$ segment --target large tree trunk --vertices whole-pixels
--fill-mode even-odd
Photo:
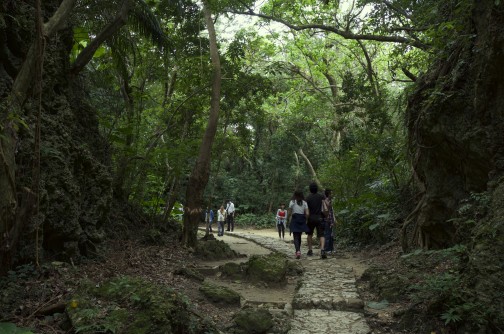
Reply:
[[[419,246],[426,248],[440,248],[450,246],[457,242],[456,227],[451,220],[456,214],[461,201],[473,193],[486,192],[489,183],[498,180],[504,169],[504,28],[502,24],[504,17],[502,6],[491,0],[473,1],[474,8],[466,20],[467,30],[460,34],[457,40],[450,49],[448,57],[436,63],[427,74],[417,80],[417,89],[408,101],[407,120],[409,135],[409,143],[413,159],[412,163],[421,196],[418,205],[403,227],[403,247]]]
[[[220,105],[221,73],[220,62],[215,30],[208,2],[203,0],[203,11],[209,34],[210,48],[210,53],[212,64],[212,89],[210,114],[208,123],[199,152],[197,160],[188,182],[186,194],[186,203],[184,216],[183,243],[188,246],[195,246],[197,242],[197,229],[202,215],[203,203],[203,192],[208,182],[210,170],[210,159],[211,151],[217,129]]]

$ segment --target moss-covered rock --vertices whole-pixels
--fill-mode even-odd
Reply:
[[[303,274],[305,270],[300,261],[292,261],[288,260],[287,265],[287,274],[295,276],[295,275],[299,275]]]
[[[204,283],[199,289],[205,297],[214,303],[221,304],[229,305],[240,306],[240,301],[241,297],[238,293],[233,290],[229,288],[208,283]]]
[[[252,256],[248,262],[246,275],[249,280],[253,282],[263,282],[269,284],[285,284],[287,281],[286,277],[288,265],[288,260],[282,255],[278,253],[271,253],[271,254],[259,256]]]
[[[238,256],[238,254],[230,248],[228,244],[221,240],[208,240],[206,241],[200,241],[197,245],[195,251],[195,255],[201,259],[210,260],[216,260],[229,259],[234,258]]]
[[[245,274],[245,269],[246,265],[232,262],[229,262],[219,267],[219,269],[222,275],[222,277],[235,280],[239,280],[244,278]]]
[[[253,309],[244,309],[235,315],[234,320],[236,327],[235,333],[246,333],[255,334],[266,333],[274,326],[273,317],[269,311],[265,309]]]
[[[202,274],[192,269],[185,267],[177,269],[174,272],[175,275],[181,275],[194,280],[201,282],[203,282],[205,278]]]
[[[92,282],[83,283],[80,290],[72,299],[67,307],[67,312],[76,331],[80,333],[87,333],[108,332],[130,334],[165,333],[207,333],[217,332],[212,324],[207,320],[203,320],[191,311],[191,307],[184,296],[173,290],[165,287],[153,284],[138,278],[124,277],[119,277],[99,285]]]

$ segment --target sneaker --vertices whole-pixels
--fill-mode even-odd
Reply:
[[[307,252],[307,256],[312,256],[313,254],[312,250],[311,249]]]
[[[302,252],[298,251],[295,253],[296,259],[300,259],[301,257],[301,253]]]
[[[321,259],[327,259],[327,256],[325,251],[321,251]]]

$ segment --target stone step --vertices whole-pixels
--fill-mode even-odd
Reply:
[[[293,320],[291,322],[291,328],[288,334],[369,334],[371,331],[365,320],[363,315],[359,313],[328,310],[313,309],[309,310],[294,310]]]
[[[345,267],[338,264],[336,259],[319,260],[315,257],[307,258],[303,255],[303,264],[305,271],[300,280],[300,286],[294,297],[292,304],[292,318],[290,334],[322,334],[326,333],[349,334],[367,334],[371,331],[365,320],[363,313],[364,305],[358,294],[352,268]],[[294,254],[292,244],[278,239],[238,232],[234,232],[233,236],[247,239],[267,248],[290,256]]]

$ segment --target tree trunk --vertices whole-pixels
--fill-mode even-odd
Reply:
[[[317,176],[316,172],[307,156],[306,156],[301,148],[298,151],[299,155],[301,155],[305,161],[307,165],[313,180],[317,185],[319,189],[323,189],[322,185],[320,181]]]
[[[221,73],[220,62],[215,30],[208,2],[203,0],[203,11],[209,34],[210,49],[210,53],[212,65],[212,88],[210,114],[207,127],[200,148],[197,160],[189,179],[186,192],[186,204],[184,212],[184,220],[183,237],[182,242],[187,246],[194,247],[197,242],[197,230],[201,215],[202,215],[203,195],[204,190],[208,182],[210,171],[210,165],[211,151],[217,129],[220,105]]]

